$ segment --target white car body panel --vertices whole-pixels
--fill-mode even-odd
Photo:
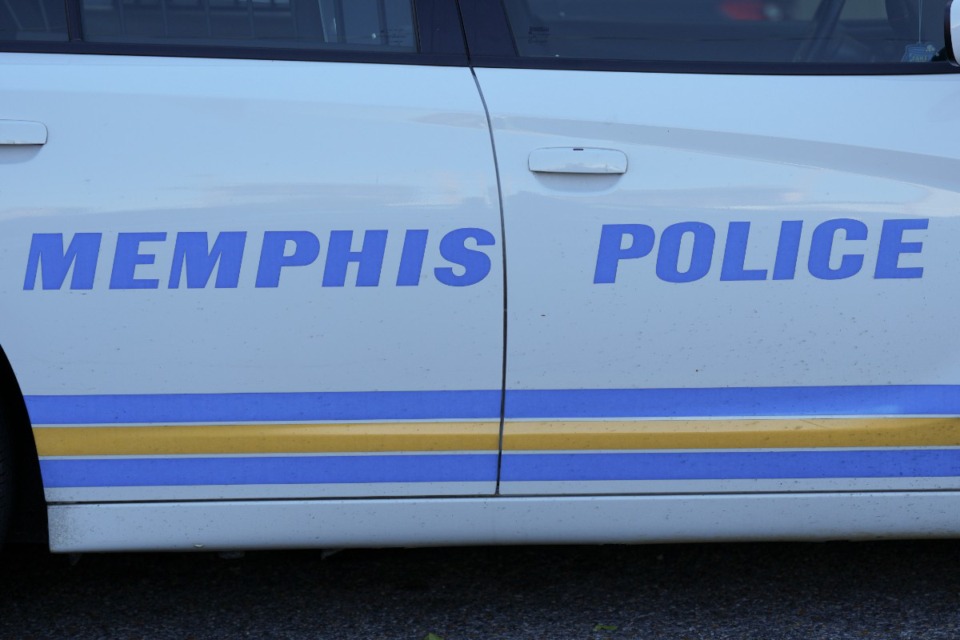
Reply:
[[[863,476],[908,477],[917,489],[954,487],[959,470],[956,448],[920,440],[879,452],[873,448],[897,444],[881,433],[851,445],[830,445],[823,431],[846,429],[843,423],[920,433],[956,428],[960,404],[960,336],[945,320],[960,312],[953,290],[960,257],[951,238],[960,232],[960,135],[947,105],[960,96],[953,76],[878,77],[738,76],[498,69],[476,70],[491,118],[501,175],[507,244],[508,322],[502,493],[631,493],[703,491],[705,482],[752,491],[777,491],[786,480],[797,490],[820,490],[826,482],[840,490],[862,486]],[[613,148],[627,154],[630,168],[622,176],[545,174],[528,171],[528,158],[539,149]],[[682,446],[688,430],[728,433],[729,441]],[[809,428],[809,446],[793,446],[782,437]],[[812,239],[822,225],[843,224],[830,241]],[[666,229],[685,227],[678,246],[662,241]],[[944,460],[940,471],[922,469],[917,456]],[[770,434],[749,447],[736,444],[761,428]],[[652,450],[636,444],[651,429],[659,435]],[[791,261],[782,224],[795,225]],[[843,271],[845,254],[861,266]],[[607,225],[617,233],[604,246]],[[644,255],[630,252],[642,239]],[[616,430],[608,446],[599,437]],[[921,416],[933,423],[910,423]]]
[[[242,493],[246,497],[493,494],[495,487],[502,373],[502,254],[495,170],[484,111],[470,71],[464,67],[0,54],[5,77],[0,117],[44,122],[50,140],[42,147],[0,147],[0,340],[13,364],[36,429],[49,501],[146,500],[239,497],[220,485],[257,484],[249,465],[261,465],[260,484],[276,477],[270,491]],[[205,250],[221,233],[246,234],[239,265],[226,252],[205,280],[202,261],[194,254],[178,272],[176,252],[183,233],[207,233]],[[376,254],[348,264],[338,284],[327,265],[334,233],[353,232],[350,250],[359,251],[368,233],[386,237],[381,269]],[[428,487],[408,462],[409,446],[381,446],[379,433],[422,436],[424,455],[447,454],[447,469]],[[441,246],[448,234],[480,229],[490,240],[484,247],[466,238],[478,280],[464,287],[439,281],[441,269],[449,282],[471,270],[445,258]],[[72,444],[47,446],[67,438],[80,444],[122,433],[118,429],[192,427],[173,439],[159,431],[153,449],[116,444],[81,451]],[[66,273],[56,273],[58,236],[65,254],[76,234],[102,234],[91,283],[78,274],[87,249]],[[282,429],[311,428],[305,439],[278,450],[264,445]],[[346,471],[309,482],[333,462],[312,454],[334,452]],[[218,459],[223,471],[195,482],[207,473],[189,458]],[[295,232],[295,239],[274,240],[271,265],[267,264],[267,235]],[[345,430],[333,445],[317,444],[331,431],[327,426]],[[381,463],[404,466],[405,472],[380,476]],[[214,443],[196,449],[189,440],[207,433]],[[245,445],[223,427],[245,426]],[[120,234],[144,234],[119,250]],[[408,230],[416,234],[410,257],[404,254]],[[303,465],[306,474],[288,473],[289,463]],[[39,259],[30,253],[47,233]],[[453,433],[439,445],[424,438]],[[461,451],[453,435],[471,440]],[[358,463],[368,470],[357,476],[350,472]],[[151,482],[141,495],[130,488]]]
[[[626,544],[672,542],[776,540],[825,540],[912,537],[942,538],[960,535],[960,513],[956,492],[890,492],[850,494],[839,493],[819,494],[688,496],[638,496],[450,498],[432,499],[158,503],[89,505],[55,505],[50,508],[51,549],[60,552],[133,551],[151,550],[202,551],[247,548],[333,548],[499,544]]]

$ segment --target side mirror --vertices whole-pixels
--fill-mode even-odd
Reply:
[[[945,16],[945,48],[951,62],[956,65],[960,64],[960,0],[952,0],[946,5]]]

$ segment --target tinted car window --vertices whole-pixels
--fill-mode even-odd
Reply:
[[[82,0],[83,39],[95,42],[170,43],[243,46],[329,48],[415,51],[415,38],[410,0]]]
[[[0,4],[0,40],[67,40],[67,35],[64,0],[2,0]]]
[[[522,56],[539,57],[658,61],[830,63],[926,63],[944,59],[944,12],[946,0],[505,0],[517,48]]]

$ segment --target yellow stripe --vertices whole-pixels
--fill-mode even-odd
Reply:
[[[507,422],[504,435],[504,449],[509,451],[550,450],[734,449],[917,446],[960,446],[960,418],[871,418],[864,419],[701,420],[651,421],[547,422]]]
[[[327,453],[334,452],[473,451],[497,451],[499,444],[499,424],[495,422],[468,423],[323,424],[117,427],[40,427],[34,429],[39,456],[147,455],[209,454]]]
[[[39,427],[34,429],[39,455],[48,456],[236,454],[439,451],[495,451],[498,447],[499,430],[496,422],[465,423],[310,424],[118,427]],[[960,446],[960,418],[875,418],[865,419],[687,420],[655,421],[507,422],[503,448],[508,451],[553,450],[622,450],[800,448],[915,446]]]

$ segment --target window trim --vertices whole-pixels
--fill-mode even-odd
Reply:
[[[258,47],[235,45],[205,45],[154,43],[127,43],[87,42],[82,39],[82,27],[80,19],[80,0],[65,0],[68,31],[68,40],[56,41],[24,40],[0,40],[0,52],[141,56],[273,60],[342,62],[436,66],[469,66],[465,42],[458,12],[453,0],[412,0],[414,22],[417,34],[418,52],[409,52],[365,50]]]
[[[522,57],[516,49],[503,0],[458,0],[463,18],[468,53],[473,67],[527,69],[627,72],[780,76],[852,76],[952,74],[960,72],[960,66],[950,62],[927,64],[896,64],[798,63],[785,63],[670,61],[617,60],[586,58],[550,58]]]

